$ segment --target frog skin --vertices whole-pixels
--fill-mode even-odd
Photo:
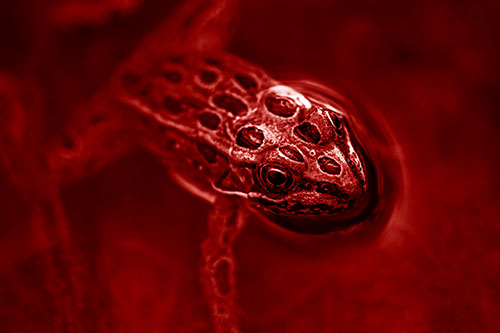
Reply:
[[[340,109],[306,97],[299,92],[270,77],[262,70],[234,56],[222,55],[176,56],[141,70],[127,69],[122,76],[122,85],[116,95],[121,102],[145,117],[142,121],[133,122],[144,135],[144,144],[159,157],[191,191],[213,202],[213,197],[223,195],[240,197],[251,207],[270,215],[293,218],[305,218],[302,223],[288,226],[307,233],[326,233],[339,228],[337,220],[345,227],[347,219],[354,217],[367,198],[368,182],[363,152],[355,149],[346,114]],[[319,226],[307,221],[311,219],[329,219],[330,223]]]
[[[152,35],[135,55],[118,66],[108,85],[75,112],[74,119],[64,131],[64,135],[55,137],[52,144],[43,150],[45,177],[39,188],[56,188],[62,183],[86,176],[138,145],[152,152],[181,186],[213,205],[208,221],[208,234],[202,245],[201,278],[210,307],[215,330],[219,332],[238,332],[240,327],[235,284],[236,263],[232,247],[250,212],[255,214],[279,231],[315,237],[356,232],[369,223],[369,215],[374,211],[379,190],[380,176],[358,136],[356,121],[342,103],[275,79],[260,68],[211,45],[223,45],[220,23],[230,5],[214,2],[200,9],[189,1],[172,20],[176,26],[188,20],[190,29],[181,44],[177,41],[158,47],[158,33]],[[56,197],[58,190],[54,190],[44,196]]]

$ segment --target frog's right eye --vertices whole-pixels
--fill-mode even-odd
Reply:
[[[294,178],[292,173],[286,168],[280,165],[271,165],[270,164],[261,166],[258,170],[259,183],[264,187],[267,192],[274,194],[285,194],[291,191],[295,184]]]

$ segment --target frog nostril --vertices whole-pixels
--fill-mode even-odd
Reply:
[[[321,137],[318,129],[315,125],[308,122],[305,122],[301,124],[294,128],[293,133],[299,137],[301,139],[307,142],[313,143],[315,144],[319,143]]]
[[[321,170],[326,173],[333,175],[337,175],[340,173],[341,169],[340,165],[334,160],[328,157],[322,157],[318,159],[318,163]]]
[[[262,130],[256,127],[250,126],[252,127],[246,127],[240,130],[237,135],[237,144],[240,146],[251,149],[256,149],[260,147],[264,139],[264,135]]]

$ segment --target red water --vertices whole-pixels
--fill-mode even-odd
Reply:
[[[405,157],[405,194],[388,230],[374,243],[345,248],[334,243],[327,246],[301,245],[288,241],[251,220],[236,245],[238,287],[244,332],[416,331],[498,331],[500,327],[500,245],[498,141],[500,97],[499,64],[500,6],[497,1],[326,1],[244,0],[230,51],[261,66],[277,77],[290,74],[315,79],[342,90],[379,109],[392,129]],[[206,218],[209,206],[177,187],[153,157],[142,150],[136,150],[93,175],[62,187],[62,197],[73,248],[79,253],[79,259],[71,258],[74,271],[83,271],[87,287],[82,298],[82,317],[75,321],[75,331],[148,332],[211,331],[208,307],[198,279],[199,246],[206,233]],[[0,4],[0,68],[22,78],[24,89],[38,91],[22,99],[24,104],[43,110],[42,117],[33,112],[27,121],[43,122],[44,139],[62,128],[70,113],[103,85],[117,63],[133,50],[143,37],[167,17],[173,4],[149,0],[113,14],[79,15],[60,9],[57,1],[21,1]],[[0,330],[4,332],[54,332],[57,325],[57,309],[64,306],[66,289],[56,292],[46,287],[51,268],[46,259],[62,247],[41,239],[34,209],[23,192],[15,191],[11,175],[3,173],[0,178]]]

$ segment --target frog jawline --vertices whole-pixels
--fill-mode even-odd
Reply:
[[[276,227],[281,228],[298,234],[321,235],[335,234],[339,233],[344,234],[360,229],[368,220],[366,217],[371,210],[371,200],[367,200],[367,202],[353,211],[349,211],[349,207],[340,207],[330,206],[330,210],[323,206],[323,212],[312,209],[315,205],[305,206],[301,214],[299,211],[292,212],[278,206],[287,201],[282,199],[274,199],[264,195],[255,193],[249,193],[249,199],[253,201],[253,208],[268,219]],[[265,207],[267,202],[269,207]]]

